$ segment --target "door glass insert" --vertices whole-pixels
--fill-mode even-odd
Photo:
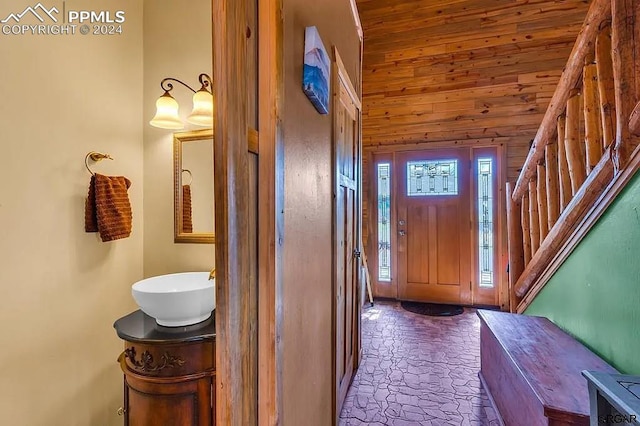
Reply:
[[[494,224],[493,222],[494,212],[493,177],[493,158],[477,158],[478,181],[478,219],[479,287],[494,287]]]
[[[458,162],[455,158],[450,160],[435,160],[413,161],[407,162],[407,196],[427,196],[458,195]]]
[[[377,184],[378,192],[377,196],[378,214],[378,277],[379,281],[391,281],[391,225],[390,168],[390,163],[381,163],[377,165]]]

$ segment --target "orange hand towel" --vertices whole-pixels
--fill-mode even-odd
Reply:
[[[127,192],[131,184],[130,180],[122,176],[107,176],[96,174],[91,178],[88,196],[85,207],[85,232],[99,232],[103,242],[129,237],[132,229],[132,212]]]
[[[192,209],[191,192],[190,185],[183,185],[182,190],[182,233],[193,233],[192,214]]]

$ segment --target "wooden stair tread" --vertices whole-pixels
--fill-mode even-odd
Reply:
[[[496,338],[504,351],[528,383],[543,406],[546,414],[554,412],[568,412],[589,416],[589,398],[587,384],[580,372],[584,370],[618,373],[615,369],[576,340],[546,318],[484,310],[477,310],[478,316]]]

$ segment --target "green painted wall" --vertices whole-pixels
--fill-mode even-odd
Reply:
[[[640,375],[640,172],[631,181],[547,284],[525,313],[546,317],[571,334],[623,373]]]

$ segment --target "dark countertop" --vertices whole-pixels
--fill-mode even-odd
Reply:
[[[188,326],[176,327],[167,327],[158,325],[154,318],[150,317],[140,310],[137,310],[117,320],[113,325],[119,337],[124,340],[132,342],[149,343],[171,343],[192,342],[215,338],[215,329],[214,314],[208,319],[200,323]]]

